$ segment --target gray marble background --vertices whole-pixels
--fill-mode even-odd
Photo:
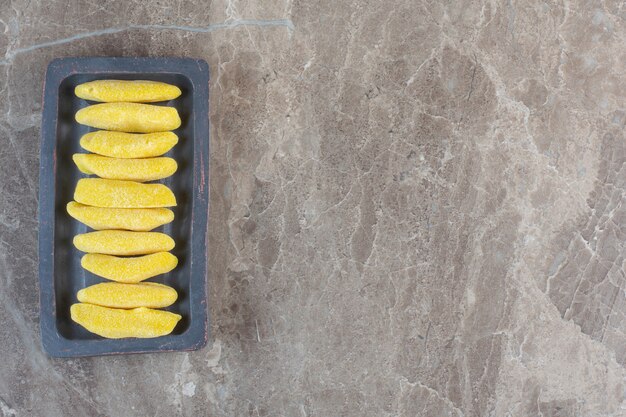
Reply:
[[[0,0],[0,381],[0,411],[6,416],[625,416],[626,312],[625,238],[626,6],[622,1],[430,1],[244,0],[186,1]],[[213,341],[199,352],[60,360],[48,358],[41,350],[38,322],[37,231],[38,152],[43,75],[47,63],[57,56],[186,56],[204,58],[211,65],[211,177],[209,277]]]

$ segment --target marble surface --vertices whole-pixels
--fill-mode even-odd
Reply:
[[[626,164],[625,5],[620,1],[413,1],[249,0],[181,1],[0,0],[0,349],[0,412],[9,416],[625,416],[626,288]],[[198,352],[62,360],[48,358],[41,350],[38,322],[37,231],[38,152],[43,75],[47,63],[57,56],[185,56],[205,58],[211,67],[211,132],[209,293],[213,340]]]

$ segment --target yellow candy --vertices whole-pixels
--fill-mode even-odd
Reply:
[[[174,248],[175,244],[172,238],[163,233],[153,232],[141,232],[114,230],[103,230],[76,235],[73,240],[74,245],[78,250],[89,253],[96,253],[126,256],[141,255],[165,251],[169,251]]]
[[[121,80],[99,80],[78,85],[75,89],[75,94],[82,99],[101,102],[144,102],[142,103],[165,101],[175,99],[181,95],[181,90],[176,86],[160,82],[140,80],[131,81]]]
[[[74,154],[73,159],[79,170],[86,174],[94,174],[102,178],[122,180],[128,180],[141,182],[158,180],[171,176],[177,169],[177,164],[174,159],[166,157],[139,159],[123,159],[113,158],[92,154]]]
[[[137,231],[149,231],[160,226],[171,222],[174,218],[174,214],[171,210],[164,208],[127,209],[123,208],[104,208],[88,206],[73,201],[67,204],[67,210],[68,214],[77,220],[96,230],[115,229],[123,229]]]
[[[176,134],[172,132],[163,132],[140,134],[110,131],[103,131],[89,132],[80,138],[80,146],[91,152],[106,156],[118,158],[143,158],[159,156],[164,154],[179,142]]]
[[[103,103],[86,107],[81,109],[76,113],[75,118],[78,123],[101,129],[137,133],[144,133],[159,132],[177,129],[181,125],[181,121],[177,111],[174,107],[163,106],[135,103]]]
[[[144,307],[129,310],[109,308],[90,304],[78,303],[71,306],[70,311],[72,320],[79,324],[91,332],[106,338],[114,338],[114,339],[131,337],[142,338],[149,338],[163,336],[172,332],[182,317],[177,314],[166,311],[149,309]]]
[[[80,203],[97,207],[128,208],[143,208],[166,207],[176,206],[176,198],[170,189],[162,184],[146,184],[130,181],[115,180],[94,178],[83,178],[78,181],[74,196],[74,200]]]
[[[136,308],[140,307],[157,308],[167,307],[173,304],[177,298],[177,292],[172,288],[162,284],[149,282],[145,283],[132,284],[112,282],[106,282],[98,284],[79,290],[77,294],[77,298],[80,302],[115,308]]]
[[[92,273],[101,277],[111,280],[124,283],[137,283],[149,278],[166,273],[174,269],[178,262],[177,257],[168,252],[159,252],[153,254],[137,257],[119,257],[101,254],[93,254],[89,253],[83,256],[81,260],[81,264],[83,268]]]

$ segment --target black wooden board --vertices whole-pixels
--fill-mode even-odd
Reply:
[[[198,349],[206,344],[208,336],[208,313],[206,285],[209,170],[209,133],[208,114],[209,92],[209,69],[206,61],[187,58],[129,58],[82,57],[56,59],[47,68],[44,90],[40,163],[39,230],[40,325],[44,350],[53,357],[68,357]],[[77,180],[86,175],[80,173],[72,161],[72,154],[85,151],[79,145],[80,136],[94,129],[75,123],[74,116],[79,109],[94,104],[74,96],[74,87],[81,83],[101,79],[155,80],[178,85],[183,94],[175,100],[157,104],[177,107],[183,124],[175,131],[180,141],[167,155],[178,161],[178,171],[171,177],[161,181],[172,189],[177,199],[174,222],[154,230],[165,232],[174,238],[176,246],[172,252],[179,258],[179,265],[171,272],[148,280],[169,285],[177,290],[180,298],[168,310],[182,315],[182,319],[171,335],[149,339],[105,339],[87,331],[70,319],[70,305],[77,302],[76,293],[82,288],[105,280],[82,269],[80,265],[82,254],[72,244],[73,236],[91,230],[67,214],[65,206],[72,199]]]

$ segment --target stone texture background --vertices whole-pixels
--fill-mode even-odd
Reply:
[[[622,1],[416,1],[246,0],[184,1],[0,0],[0,354],[0,412],[10,416],[625,416],[626,312],[625,98],[626,6]],[[211,190],[209,276],[213,342],[199,352],[60,360],[47,358],[41,350],[38,325],[37,230],[38,149],[43,75],[47,63],[56,56],[186,56],[206,58],[211,68]]]

